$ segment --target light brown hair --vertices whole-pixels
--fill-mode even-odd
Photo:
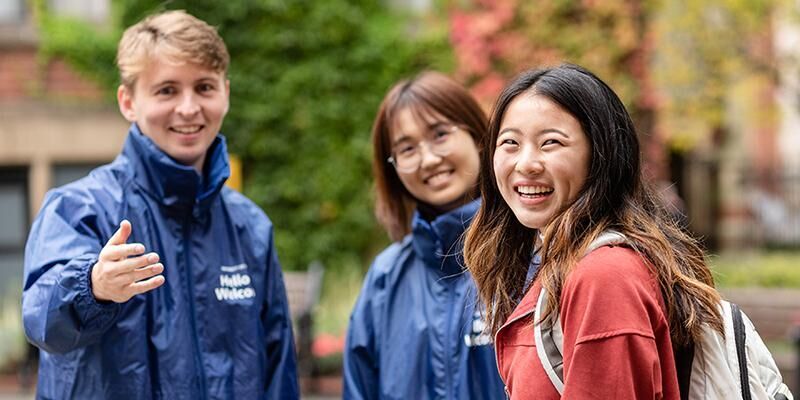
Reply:
[[[375,203],[375,213],[378,220],[386,230],[392,240],[399,241],[410,232],[411,219],[416,202],[413,196],[406,190],[394,168],[387,160],[392,155],[391,140],[391,131],[396,128],[396,116],[401,110],[409,109],[418,121],[426,125],[433,120],[442,118],[465,129],[475,141],[479,149],[485,135],[487,126],[487,117],[476,101],[465,88],[450,78],[438,72],[426,71],[412,78],[398,82],[387,93],[380,106],[372,128],[373,159],[372,166],[376,194]],[[477,196],[477,190],[467,195],[473,198]]]
[[[175,10],[152,15],[126,29],[118,45],[117,62],[122,84],[132,90],[140,73],[154,57],[164,57],[170,62],[179,63],[190,63],[202,66],[217,72],[226,73],[230,59],[226,46],[214,27],[182,10]]]
[[[491,120],[481,163],[481,206],[467,233],[465,244],[465,262],[478,287],[480,297],[486,303],[488,331],[493,334],[501,327],[525,293],[526,274],[536,249],[542,260],[535,277],[550,293],[543,318],[551,320],[557,315],[562,288],[565,280],[591,242],[606,230],[614,230],[625,235],[630,246],[642,256],[658,281],[664,300],[673,344],[682,346],[699,337],[705,322],[722,333],[722,320],[717,306],[720,299],[702,250],[696,241],[682,231],[666,212],[644,180],[641,171],[638,139],[630,116],[613,90],[590,72],[578,66],[567,64],[553,68],[529,71],[520,75],[504,89],[497,101]],[[575,200],[558,213],[542,232],[542,245],[534,250],[538,230],[525,227],[518,221],[498,190],[492,161],[495,144],[503,117],[510,104],[517,96],[541,95],[556,103],[578,120],[590,143],[590,163],[586,180]]]

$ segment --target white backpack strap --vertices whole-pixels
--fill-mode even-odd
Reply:
[[[616,231],[611,230],[607,230],[602,233],[588,246],[584,256],[601,247],[606,246],[613,245],[617,245],[627,243],[627,238],[623,234]]]
[[[539,357],[545,372],[558,393],[558,394],[564,394],[564,357],[561,350],[564,345],[564,335],[561,329],[561,322],[556,314],[555,323],[549,324],[541,323],[542,315],[542,310],[547,302],[547,290],[542,287],[542,291],[539,295],[539,299],[536,303],[536,309],[533,314],[533,333],[536,340],[536,353]]]
[[[534,314],[534,331],[537,354],[542,366],[551,382],[560,395],[563,394],[564,387],[563,378],[563,355],[562,351],[563,343],[563,333],[560,325],[560,321],[557,315],[553,324],[541,323],[542,310],[546,304],[547,298],[547,291],[543,287],[539,296]]]
[[[553,324],[540,323],[543,309],[546,304],[548,294],[545,288],[542,287],[534,313],[534,331],[537,354],[542,366],[551,382],[560,395],[563,394],[564,387],[563,376],[563,333],[557,313]],[[605,231],[588,246],[584,256],[603,246],[623,244],[627,242],[625,236],[615,231]]]

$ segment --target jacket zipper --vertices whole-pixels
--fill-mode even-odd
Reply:
[[[203,359],[200,347],[199,338],[199,333],[197,328],[196,313],[194,302],[195,301],[191,267],[191,214],[186,220],[184,227],[184,248],[186,279],[189,296],[190,319],[193,332],[193,341],[195,357],[195,361],[198,366],[199,381],[201,394],[201,399],[206,399],[208,395],[206,387],[206,380]]]
[[[451,343],[445,342],[445,349],[446,371],[447,384],[446,391],[448,399],[453,398],[452,391],[452,364]],[[449,284],[451,282],[448,282],[448,289],[450,293],[449,310],[446,337],[451,337],[452,331],[453,309],[455,305],[455,285]],[[460,343],[457,340],[456,343]]]

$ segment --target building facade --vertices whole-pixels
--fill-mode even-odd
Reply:
[[[0,341],[9,346],[0,346],[0,366],[21,359],[27,350],[21,330],[19,303],[22,287],[23,252],[30,224],[40,207],[47,190],[79,178],[98,165],[110,162],[121,149],[128,125],[115,106],[107,101],[98,87],[72,70],[61,60],[42,61],[38,54],[39,41],[29,0],[3,0],[0,4]],[[109,0],[48,0],[51,11],[97,23],[108,20]]]

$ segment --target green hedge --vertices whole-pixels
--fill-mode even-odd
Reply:
[[[718,287],[744,287],[749,286],[793,288],[800,288],[800,251],[767,251],[744,253],[729,253],[717,256],[711,256],[709,259]]]

